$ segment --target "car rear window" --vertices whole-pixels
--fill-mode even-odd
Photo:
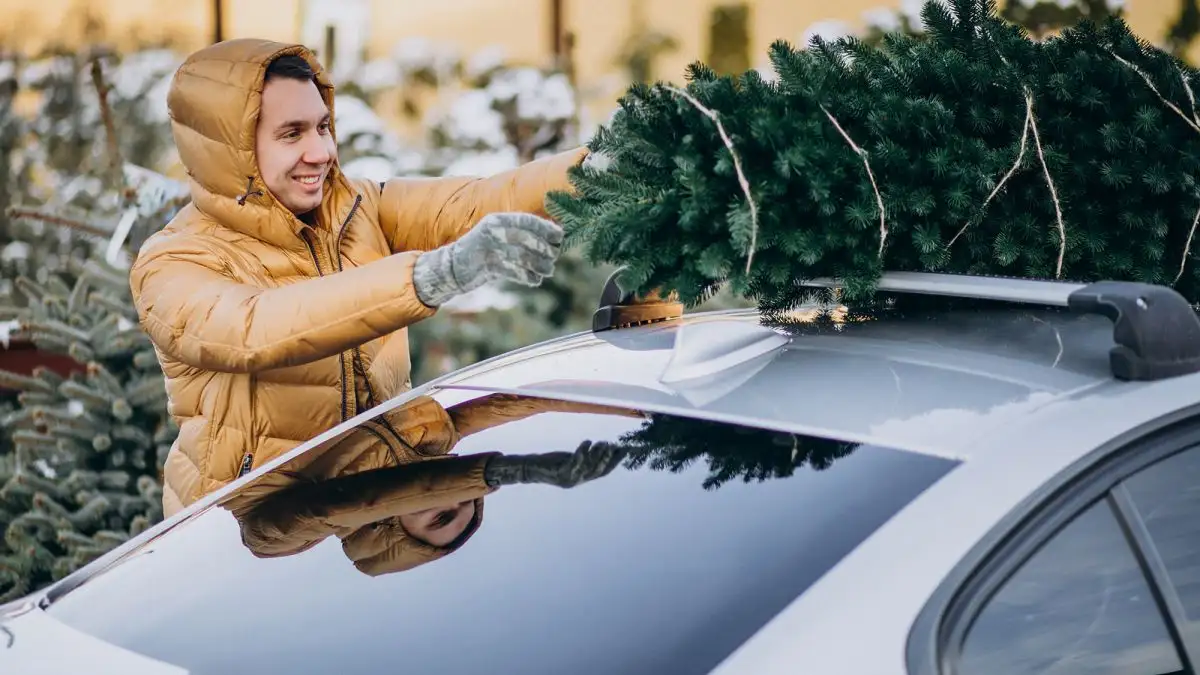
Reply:
[[[586,442],[615,444],[628,454],[613,472],[567,489],[543,481],[506,485],[481,498],[486,507],[445,554],[422,558],[420,547],[393,556],[378,540],[379,526],[395,526],[388,480],[406,484],[408,503],[435,504],[437,483],[376,471],[383,483],[350,483],[325,494],[308,481],[280,492],[309,495],[275,509],[271,526],[244,539],[246,517],[217,506],[160,537],[104,573],[57,599],[47,610],[58,620],[112,643],[200,674],[239,672],[397,672],[562,674],[707,673],[887,520],[957,464],[948,458],[667,415],[578,406],[540,399],[492,396],[467,402],[489,412],[484,421],[474,417],[452,451],[462,463],[496,452],[507,456],[573,452]],[[370,510],[387,518],[361,527],[354,517]],[[338,451],[326,449],[320,465],[338,465]],[[364,427],[363,439],[387,433]],[[342,522],[341,530],[317,522]],[[437,435],[424,426],[425,442]]]

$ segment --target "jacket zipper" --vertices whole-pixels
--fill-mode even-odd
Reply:
[[[375,393],[365,367],[360,348],[356,347],[351,351],[355,366],[362,375],[367,391],[367,408],[372,407],[377,404]],[[358,209],[362,199],[361,195],[357,195],[350,211],[340,228],[335,242],[337,255],[336,259],[338,272],[343,270],[341,255],[342,242],[349,223]]]
[[[340,420],[344,421],[353,416],[353,413],[348,413],[348,391],[346,370],[347,364],[345,352],[344,351],[339,354],[341,401]],[[314,244],[309,236],[301,235],[312,257],[319,276],[325,276],[324,271],[322,267],[316,245]]]
[[[237,475],[238,478],[244,476],[251,471],[253,463],[253,458],[254,456],[252,452],[247,452],[243,457],[239,471]]]
[[[368,408],[374,407],[378,403],[376,395],[359,348],[355,347],[353,351],[353,357],[358,368],[362,373],[363,380],[366,386],[368,399]],[[362,200],[361,195],[357,195],[354,203],[347,217],[343,222],[339,230],[336,240],[337,254],[337,266],[339,272],[343,269],[340,253],[344,234],[350,221],[356,212]],[[381,417],[384,427],[391,431],[403,443],[402,437],[386,417]]]

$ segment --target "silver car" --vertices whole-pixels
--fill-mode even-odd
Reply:
[[[888,274],[870,311],[806,306],[782,317],[746,311],[688,314],[670,302],[637,302],[613,280],[604,290],[593,330],[513,352],[455,372],[363,414],[233,483],[48,589],[0,609],[0,673],[409,673],[823,675],[1007,675],[1022,673],[1155,675],[1198,672],[1200,655],[1200,324],[1194,309],[1168,288],[1128,283],[1074,284],[927,274]],[[397,458],[388,468],[354,473],[355,458],[382,451]]]

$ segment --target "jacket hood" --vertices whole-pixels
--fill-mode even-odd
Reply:
[[[474,499],[475,513],[462,534],[449,546],[439,547],[423,542],[405,531],[398,518],[387,519],[357,530],[342,541],[343,552],[359,571],[370,576],[378,576],[409,570],[439,559],[461,548],[482,526],[485,499],[479,497]]]
[[[197,208],[226,227],[285,248],[304,248],[297,234],[305,225],[272,195],[259,175],[255,143],[266,69],[274,59],[291,54],[303,57],[316,73],[316,84],[332,116],[334,109],[334,84],[313,53],[303,45],[256,39],[235,39],[214,44],[190,55],[174,74],[168,95],[168,107],[174,141],[190,180],[192,200]],[[354,192],[335,161],[327,179],[325,197],[317,218],[324,222],[333,222],[347,211]],[[336,139],[336,128],[330,127]]]

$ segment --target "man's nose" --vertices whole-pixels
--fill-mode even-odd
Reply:
[[[306,137],[304,153],[302,159],[305,163],[317,165],[327,164],[330,160],[331,156],[329,144],[324,137],[319,134],[311,134]]]

